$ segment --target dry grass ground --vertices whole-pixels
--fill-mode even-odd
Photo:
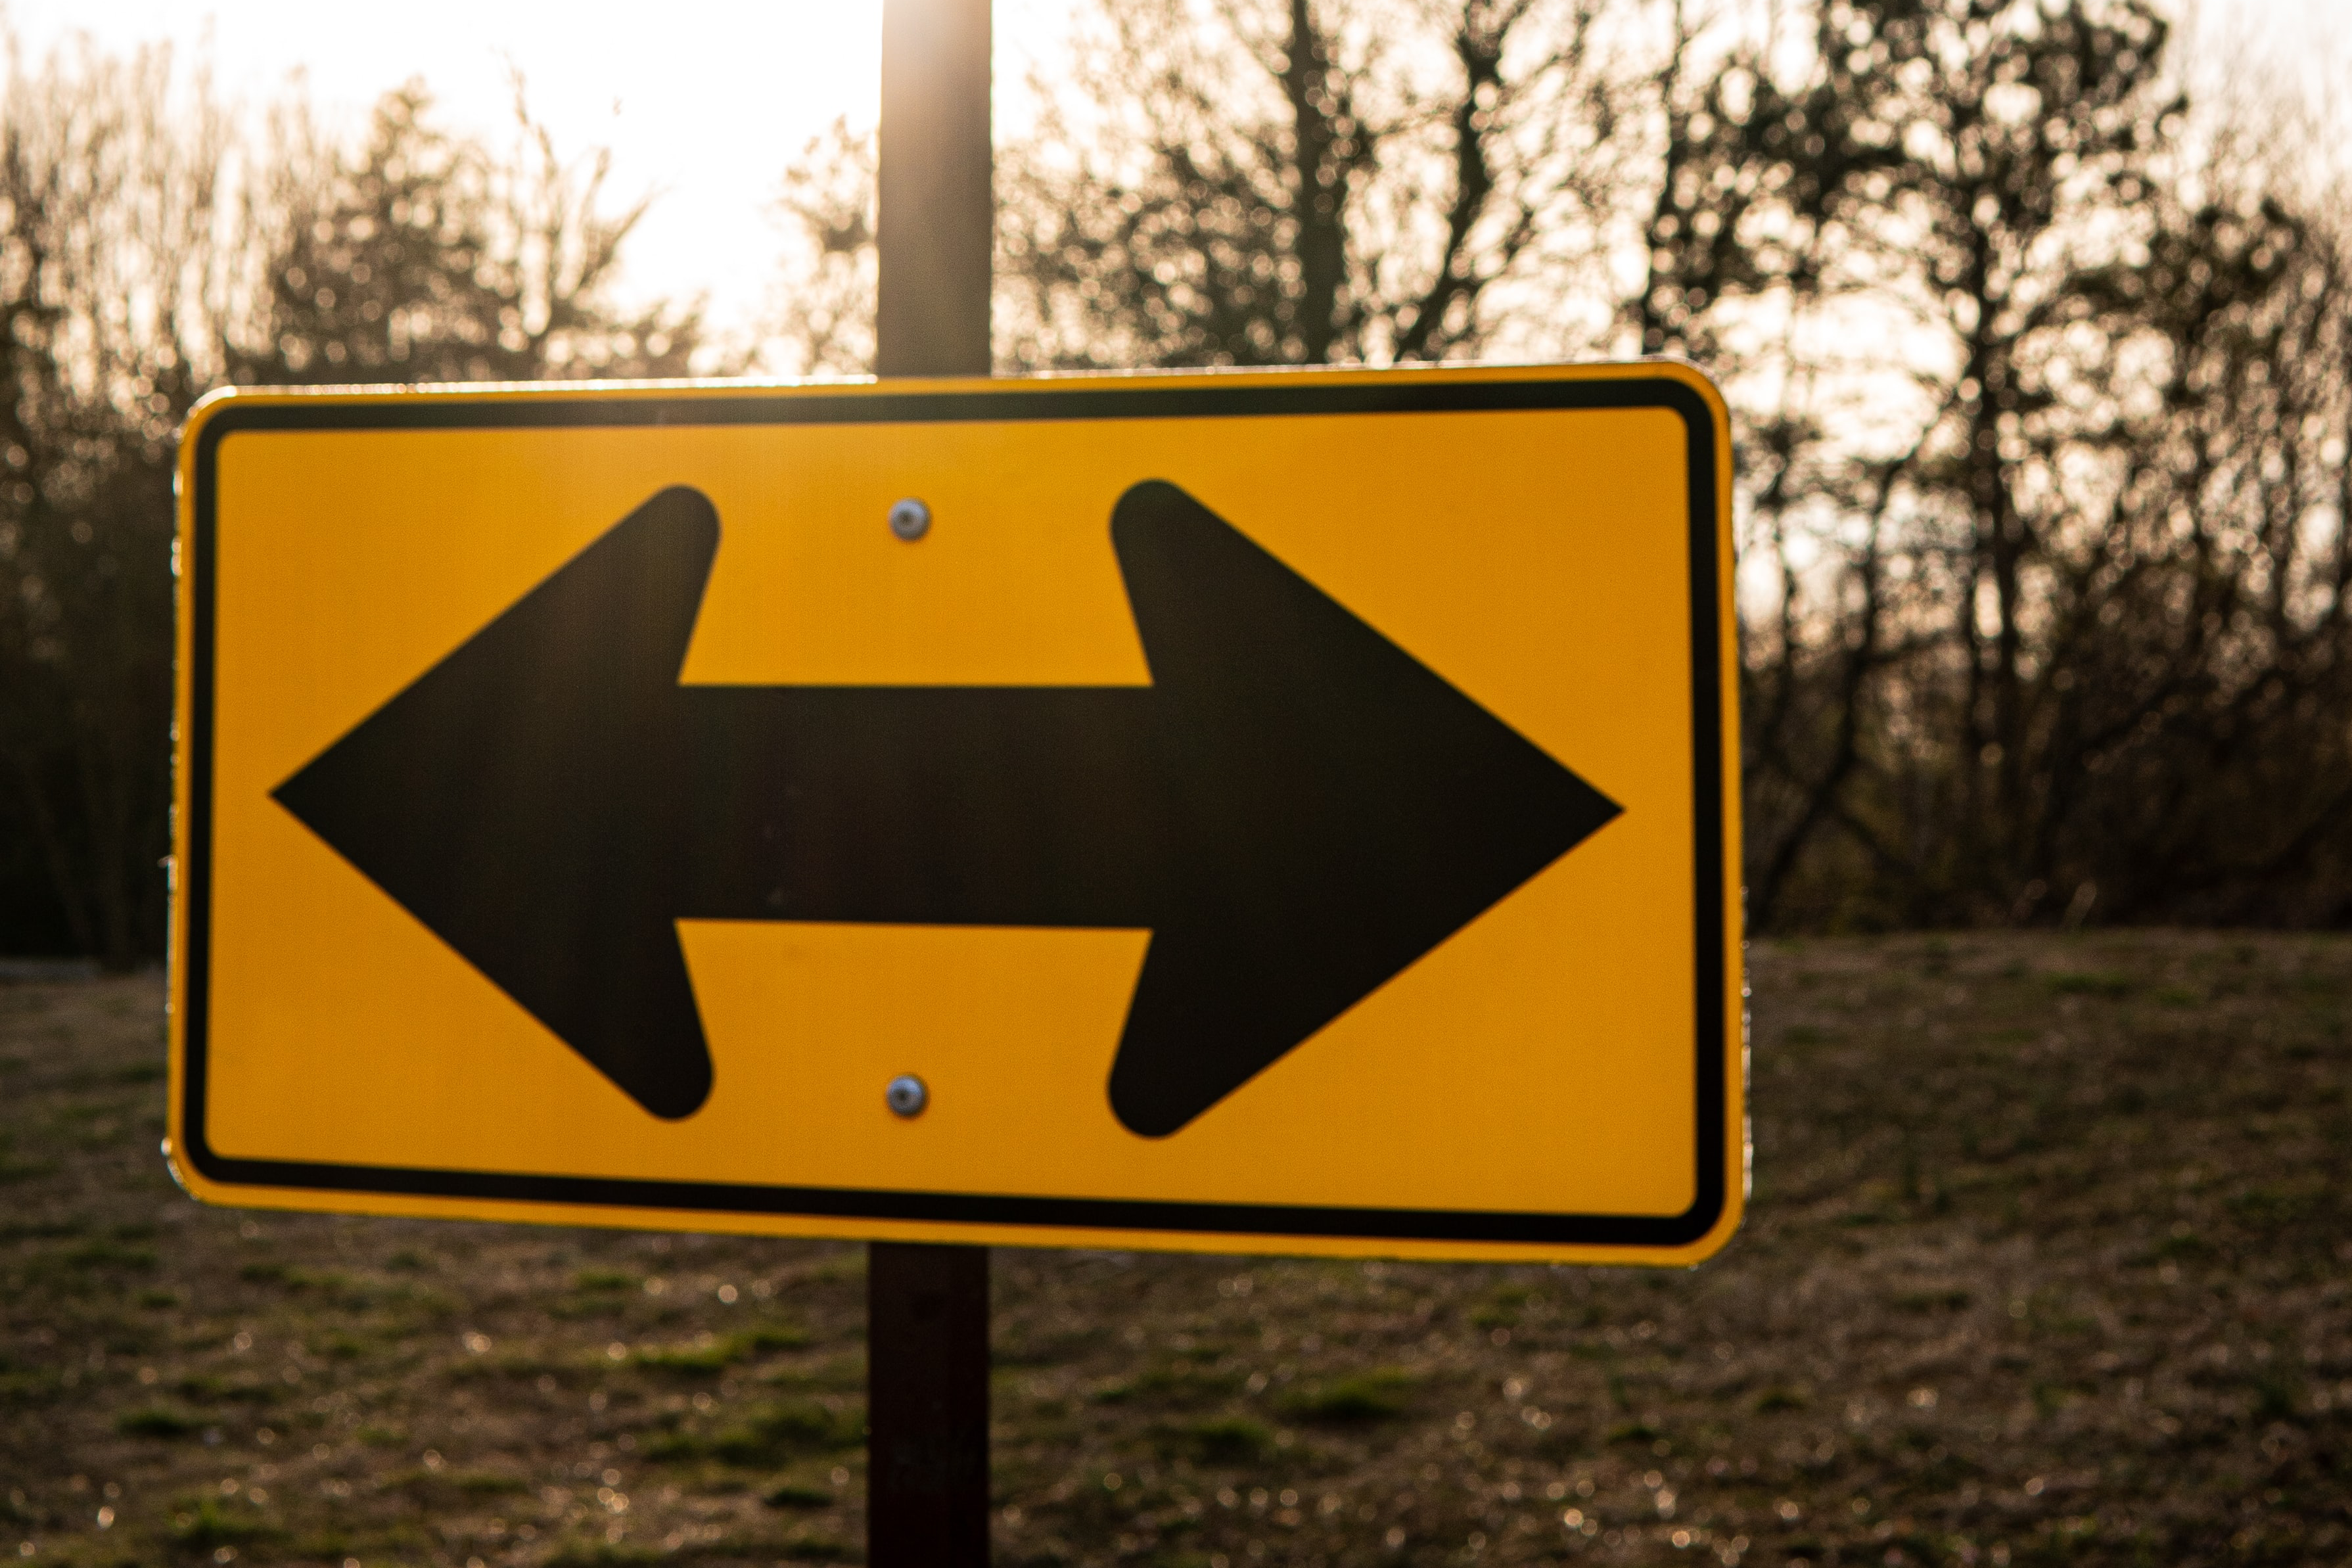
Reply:
[[[2352,943],[2338,938],[2137,934],[1767,943],[1754,954],[1756,1192],[1748,1228],[1716,1263],[1681,1274],[1002,1252],[997,1261],[996,1542],[1003,1563],[2340,1563],[2352,1560],[2352,1105],[2346,1100]],[[851,1247],[237,1214],[196,1207],[171,1188],[160,1163],[160,987],[122,980],[0,986],[0,1547],[30,1563],[516,1563],[857,1562],[861,1534],[862,1252]]]

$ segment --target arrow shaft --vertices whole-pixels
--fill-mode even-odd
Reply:
[[[679,823],[677,915],[687,918],[1059,926],[1150,926],[1165,898],[1166,787],[1150,688],[771,688],[702,686],[678,689],[672,780],[647,810]]]

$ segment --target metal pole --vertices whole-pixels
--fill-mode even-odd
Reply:
[[[989,318],[993,216],[990,110],[990,0],[886,0],[883,21],[877,239],[879,258],[877,372],[880,376],[986,375],[991,368]]]
[[[990,0],[886,0],[883,21],[878,174],[877,370],[879,376],[985,375],[991,369],[989,313],[992,249]],[[868,1248],[868,1563],[871,1568],[982,1568],[989,1560],[989,1258],[986,1247],[876,1243]]]
[[[978,1568],[989,1559],[989,1255],[986,1247],[875,1243],[868,1249],[868,1564],[873,1568]]]

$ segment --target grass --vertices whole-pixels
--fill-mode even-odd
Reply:
[[[1276,1434],[1263,1423],[1244,1415],[1226,1415],[1187,1424],[1171,1430],[1160,1450],[1181,1459],[1188,1458],[1212,1468],[1253,1465],[1273,1454],[1277,1445]]]
[[[836,1500],[836,1490],[829,1486],[788,1478],[774,1483],[761,1492],[761,1499],[770,1508],[797,1510],[830,1508]]]
[[[1300,1387],[1284,1397],[1280,1407],[1295,1420],[1328,1426],[1366,1426],[1404,1415],[1416,1378],[1403,1369],[1385,1367]]]
[[[181,1550],[196,1554],[217,1554],[223,1547],[230,1549],[227,1556],[216,1556],[216,1562],[234,1561],[239,1548],[250,1549],[255,1543],[277,1541],[284,1532],[259,1515],[258,1510],[210,1496],[194,1500],[193,1506],[174,1515],[166,1537]]]
[[[2051,991],[2059,995],[2090,996],[2111,1000],[2126,997],[2138,987],[2138,982],[2131,973],[2110,971],[2084,972],[2066,971],[2049,973],[2045,980]]]
[[[721,1335],[707,1331],[693,1341],[668,1344],[642,1346],[632,1356],[637,1365],[656,1371],[699,1376],[713,1376],[735,1365],[757,1360],[769,1352],[803,1348],[810,1342],[807,1332],[795,1326],[770,1322],[744,1331]]]
[[[863,1407],[847,1400],[829,1404],[813,1399],[795,1399],[757,1406],[707,1432],[674,1431],[655,1438],[646,1450],[649,1458],[661,1460],[713,1459],[736,1468],[770,1470],[803,1457],[856,1447],[864,1442]]]
[[[1755,1192],[1747,1229],[1716,1262],[1688,1273],[1003,1251],[995,1258],[994,1542],[1003,1563],[1428,1568],[1549,1563],[1766,1565],[2339,1564],[2352,1545],[2352,1205],[2338,1174],[2352,1142],[2352,942],[2338,937],[2091,933],[1759,942],[1753,958]],[[205,1210],[175,1193],[159,1163],[161,988],[145,979],[0,987],[0,1552],[38,1564],[556,1564],[857,1563],[863,1537],[863,1266],[856,1247]]]
[[[116,1430],[128,1436],[166,1438],[180,1437],[200,1430],[205,1424],[201,1419],[184,1412],[166,1407],[150,1405],[124,1411],[115,1420]]]

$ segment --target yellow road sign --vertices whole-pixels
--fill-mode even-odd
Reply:
[[[905,1239],[1662,1262],[1704,1258],[1737,1227],[1746,1169],[1727,435],[1716,392],[1685,366],[1643,365],[795,386],[677,385],[228,395],[202,405],[184,437],[171,1154],[188,1189],[211,1201],[292,1207]]]

